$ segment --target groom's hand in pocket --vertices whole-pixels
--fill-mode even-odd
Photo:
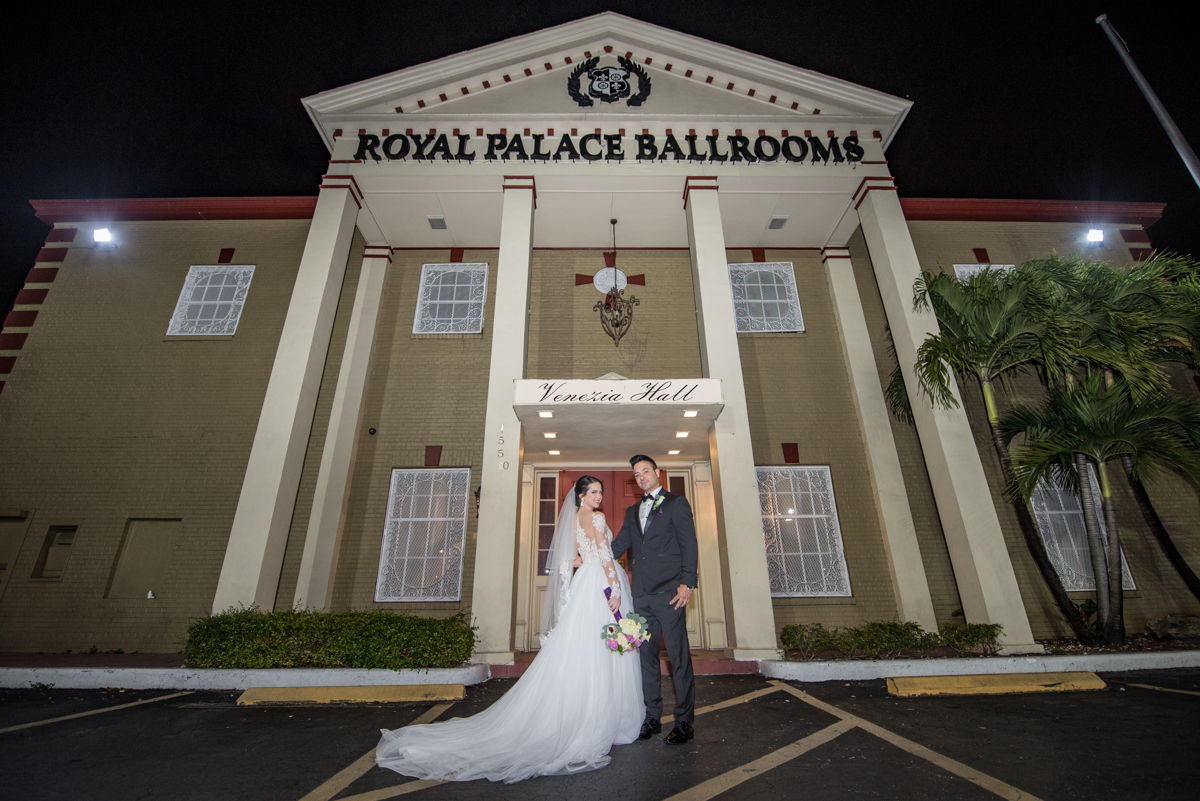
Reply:
[[[690,599],[692,589],[685,584],[681,584],[678,588],[676,594],[670,602],[673,608],[677,610],[686,606]]]

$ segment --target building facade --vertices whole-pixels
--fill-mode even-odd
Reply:
[[[317,95],[303,101],[332,155],[316,197],[34,202],[51,231],[0,339],[0,650],[177,650],[189,620],[233,607],[380,608],[436,616],[467,612],[477,627],[479,660],[502,664],[537,646],[541,564],[562,496],[583,471],[606,478],[606,510],[614,526],[635,496],[627,459],[640,451],[657,457],[667,486],[692,500],[700,545],[700,584],[687,613],[692,644],[746,659],[774,657],[781,626],[912,619],[928,629],[963,621],[1001,623],[1008,652],[1040,651],[1035,639],[1068,634],[1004,500],[980,399],[961,385],[962,409],[933,411],[916,390],[910,365],[936,320],[912,307],[912,286],[921,269],[962,272],[1082,249],[1088,229],[1105,233],[1093,254],[1126,266],[1149,254],[1145,227],[1157,219],[1161,204],[900,199],[884,152],[912,104],[863,87],[613,14],[602,14]],[[1137,519],[1121,520],[1129,572],[1127,624],[1198,607]],[[1069,587],[1087,597],[1087,559],[1072,551],[1077,499],[1035,498],[1038,521]],[[1166,480],[1150,489],[1186,557],[1200,562],[1200,500],[1191,486]],[[898,362],[914,402],[914,426],[890,416],[882,389]],[[636,297],[630,324],[603,325]],[[1187,375],[1178,375],[1178,391],[1197,394]]]

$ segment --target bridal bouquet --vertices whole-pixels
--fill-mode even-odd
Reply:
[[[646,619],[632,612],[628,617],[622,617],[619,611],[614,614],[616,622],[603,625],[601,636],[609,650],[624,654],[640,646],[649,640],[650,635]],[[605,588],[605,598],[611,597],[611,589]]]

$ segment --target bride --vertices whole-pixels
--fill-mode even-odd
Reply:
[[[601,768],[608,763],[611,746],[636,741],[644,715],[639,659],[636,654],[609,652],[601,637],[602,625],[612,622],[617,608],[624,616],[632,612],[632,597],[625,571],[613,562],[610,545],[612,534],[600,509],[604,486],[598,478],[584,475],[563,502],[546,563],[548,581],[540,627],[541,650],[519,681],[489,708],[473,717],[383,731],[375,754],[378,766],[421,779],[465,781],[484,778],[512,783],[536,776],[568,774]],[[605,601],[604,589],[611,589],[611,600]]]

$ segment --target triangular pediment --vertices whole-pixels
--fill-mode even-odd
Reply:
[[[911,106],[911,102],[824,75],[616,14],[607,12],[314,95],[303,101],[331,148],[335,130],[374,125],[397,128],[417,120],[477,124],[484,122],[582,124],[605,121],[636,126],[656,122],[698,123],[707,120],[750,125],[756,121],[855,123],[878,130],[886,144]],[[591,106],[580,105],[592,82],[583,69],[594,59],[598,67],[629,68],[630,95],[609,103],[594,98]],[[640,104],[628,104],[640,90],[644,98]]]

